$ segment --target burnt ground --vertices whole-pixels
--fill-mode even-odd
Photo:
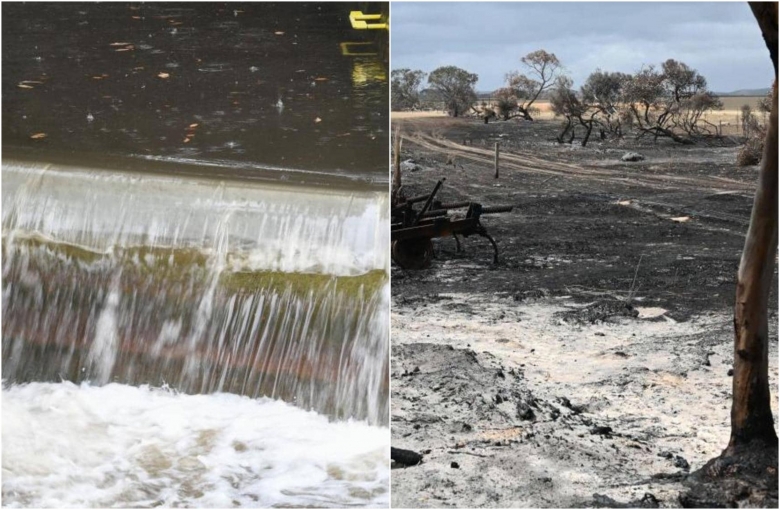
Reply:
[[[420,465],[393,470],[393,506],[581,507],[586,506],[679,506],[686,476],[720,453],[728,441],[731,385],[732,309],[736,274],[750,212],[758,167],[736,168],[737,143],[727,140],[682,147],[663,140],[594,140],[585,148],[554,143],[557,122],[501,122],[485,125],[474,119],[417,118],[400,121],[404,136],[401,160],[413,160],[402,175],[406,197],[429,192],[439,178],[447,178],[437,198],[445,202],[469,200],[488,205],[514,205],[513,212],[483,217],[483,223],[499,245],[500,261],[494,265],[489,241],[475,236],[460,241],[464,251],[458,252],[453,238],[434,240],[435,259],[429,270],[409,271],[392,267],[392,446],[426,453]],[[771,388],[777,387],[777,308],[770,311]],[[493,178],[494,143],[501,143],[500,179]],[[621,156],[630,150],[644,155],[643,162],[621,162]],[[733,502],[757,504],[747,496]],[[777,286],[773,286],[771,302],[777,303]]]

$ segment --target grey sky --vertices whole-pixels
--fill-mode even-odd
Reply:
[[[534,50],[543,49],[556,54],[578,87],[596,67],[606,71],[636,72],[644,64],[659,64],[670,57],[685,62],[706,77],[711,90],[722,92],[771,86],[773,74],[769,55],[758,27],[746,2],[690,3],[666,2],[639,3],[541,2],[496,3],[478,2],[394,2],[391,8],[391,28],[392,68],[421,69],[427,73],[442,65],[455,65],[478,75],[477,91],[492,91],[502,86],[506,72],[520,69],[520,57]]]

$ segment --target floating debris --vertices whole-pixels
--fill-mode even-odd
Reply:
[[[30,136],[30,138],[36,140],[43,139],[47,137],[47,134],[42,132],[40,133],[36,133]]]
[[[30,80],[24,80],[19,82],[18,87],[18,88],[27,89],[33,89],[35,85],[39,85],[44,83],[42,81]]]
[[[157,77],[163,79],[168,79],[170,76],[170,74],[165,72],[162,72],[158,73]]]

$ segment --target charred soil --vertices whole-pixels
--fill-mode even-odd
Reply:
[[[719,454],[728,442],[733,331],[731,322],[736,275],[751,208],[758,167],[736,168],[737,144],[727,139],[683,147],[666,140],[593,140],[585,147],[556,144],[556,121],[482,123],[475,119],[419,118],[400,121],[403,134],[403,192],[407,197],[430,192],[438,179],[447,178],[437,198],[444,202],[473,201],[486,205],[513,205],[513,212],[483,216],[482,223],[498,243],[499,263],[494,264],[490,242],[477,236],[461,239],[461,252],[452,238],[434,239],[434,261],[429,269],[410,271],[392,268],[392,446],[424,453],[422,463],[393,470],[393,506],[506,506],[681,506],[688,474]],[[777,388],[777,309],[770,311],[770,386]],[[500,147],[499,179],[494,178],[494,144]],[[622,162],[625,152],[641,153],[643,161]],[[778,302],[776,285],[770,302]]]

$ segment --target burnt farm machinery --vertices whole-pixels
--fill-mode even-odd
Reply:
[[[478,203],[468,201],[449,203],[443,203],[435,199],[443,184],[443,180],[439,180],[431,193],[408,198],[400,197],[393,202],[391,236],[393,261],[404,269],[423,269],[430,266],[433,255],[432,239],[452,235],[455,239],[458,251],[462,250],[457,236],[467,237],[475,234],[489,240],[494,250],[494,263],[498,263],[498,247],[479,219],[484,215],[513,211],[513,206],[502,206],[486,207]]]

